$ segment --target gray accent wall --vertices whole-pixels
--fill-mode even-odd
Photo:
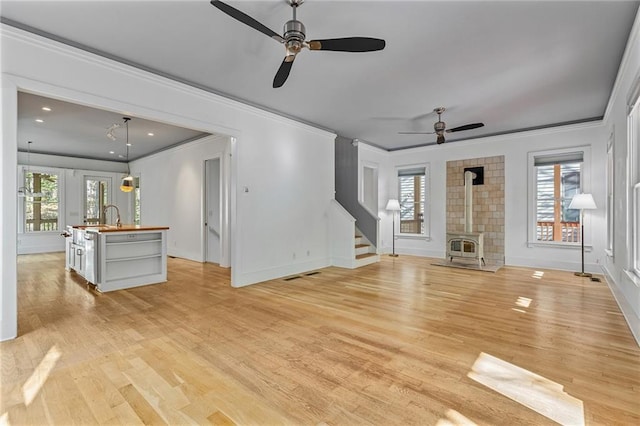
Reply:
[[[358,172],[359,168],[358,153],[358,148],[352,144],[352,139],[350,139],[338,136],[335,141],[335,198],[356,220],[356,226],[371,243],[375,245],[377,242],[377,218],[367,211],[358,201]]]

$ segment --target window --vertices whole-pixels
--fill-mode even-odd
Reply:
[[[614,248],[614,178],[615,174],[614,165],[614,133],[612,130],[607,147],[607,167],[606,171],[607,175],[606,187],[606,197],[607,195],[606,204],[607,240],[606,253],[612,257]]]
[[[532,197],[532,205],[530,242],[539,243],[579,243],[581,238],[580,225],[580,211],[568,208],[574,195],[580,192],[583,185],[584,166],[586,150],[569,149],[534,153],[530,153],[530,176]]]
[[[630,257],[630,270],[638,277],[640,277],[640,103],[639,99],[640,89],[640,78],[637,82],[631,99],[628,118],[628,131],[629,191],[630,208],[631,212],[629,219],[629,232],[631,252]]]
[[[427,236],[427,228],[425,218],[427,207],[427,192],[426,194],[427,183],[426,166],[398,169],[399,198],[400,208],[399,235],[416,235]]]
[[[24,181],[25,195],[24,199],[23,230],[25,233],[58,231],[60,229],[59,222],[59,175],[55,173],[48,173],[37,171],[31,171],[27,170],[24,174]]]
[[[134,225],[141,225],[141,219],[140,210],[141,205],[140,182],[140,177],[135,175],[134,180]]]
[[[633,251],[634,249],[633,257],[634,261],[633,265],[635,274],[640,277],[640,208],[640,182],[634,186],[633,197],[633,240]]]

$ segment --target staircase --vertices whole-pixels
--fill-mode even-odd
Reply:
[[[354,242],[355,244],[355,262],[354,267],[357,268],[374,263],[379,262],[380,256],[376,252],[375,247],[362,235],[358,235],[361,233],[356,229],[356,233]]]
[[[369,241],[359,229],[355,226],[356,220],[344,208],[341,204],[332,199],[330,211],[329,211],[331,251],[331,265],[338,267],[352,269],[378,262],[381,258],[376,252],[376,246]]]

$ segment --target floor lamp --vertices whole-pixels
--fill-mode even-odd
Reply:
[[[399,203],[397,199],[389,199],[385,210],[392,211],[393,218],[392,239],[392,252],[393,253],[388,256],[396,257],[399,255],[395,253],[395,215],[397,211],[400,211],[400,207]]]
[[[593,275],[590,273],[585,273],[584,268],[584,210],[596,209],[597,207],[593,198],[591,194],[576,194],[572,199],[571,204],[567,207],[570,209],[580,209],[581,239],[582,263],[582,267],[581,272],[575,272],[574,275],[582,277],[590,277]]]

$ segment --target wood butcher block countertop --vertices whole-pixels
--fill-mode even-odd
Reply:
[[[148,226],[142,225],[124,224],[118,228],[116,225],[100,225],[96,226],[86,225],[77,225],[72,227],[78,229],[83,229],[89,232],[103,233],[110,232],[132,232],[143,231],[166,230],[170,228],[167,226]]]

